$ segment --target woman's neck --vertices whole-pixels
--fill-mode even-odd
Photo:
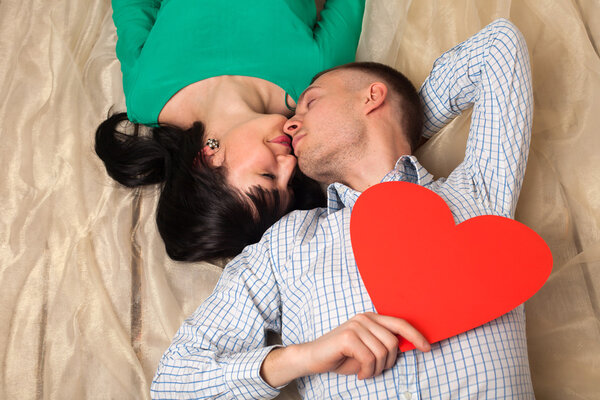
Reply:
[[[233,122],[252,114],[273,114],[292,115],[285,105],[285,91],[277,85],[262,79],[242,76],[219,76],[200,81],[185,87],[175,94],[166,104],[159,115],[159,123],[176,125],[182,128],[187,128],[197,121],[202,121],[210,130],[217,131],[224,129]]]

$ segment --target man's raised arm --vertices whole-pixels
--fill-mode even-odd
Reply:
[[[476,195],[492,213],[508,217],[513,217],[527,162],[531,132],[533,105],[529,57],[525,41],[518,29],[509,21],[500,19],[487,26],[474,36],[445,53],[436,61],[431,73],[421,88],[420,93],[423,100],[426,118],[424,136],[431,136],[463,111],[472,106],[473,111],[464,162],[452,172],[447,181],[453,187],[473,187]]]

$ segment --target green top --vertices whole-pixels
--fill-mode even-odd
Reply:
[[[117,28],[118,39],[116,52],[121,64],[128,116],[131,121],[156,126],[159,113],[170,98],[179,90],[195,82],[215,76],[228,75],[250,76],[267,80],[281,87],[296,100],[315,74],[322,70],[354,60],[361,29],[365,0],[327,0],[321,14],[321,20],[317,22],[315,0],[112,0],[113,19]]]

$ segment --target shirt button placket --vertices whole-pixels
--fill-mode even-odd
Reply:
[[[407,374],[406,390],[402,393],[402,398],[406,400],[421,400],[417,390],[418,384],[418,359],[416,351],[410,351],[404,354],[406,356]]]
[[[396,395],[399,400],[419,400],[420,397],[417,391],[418,383],[418,376],[417,361],[414,350],[399,354],[396,364],[394,368],[395,379],[398,384],[396,387]]]

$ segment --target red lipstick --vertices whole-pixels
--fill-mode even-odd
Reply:
[[[292,143],[292,141],[290,137],[286,135],[281,135],[269,141],[272,143],[276,143],[289,147],[291,147]]]

